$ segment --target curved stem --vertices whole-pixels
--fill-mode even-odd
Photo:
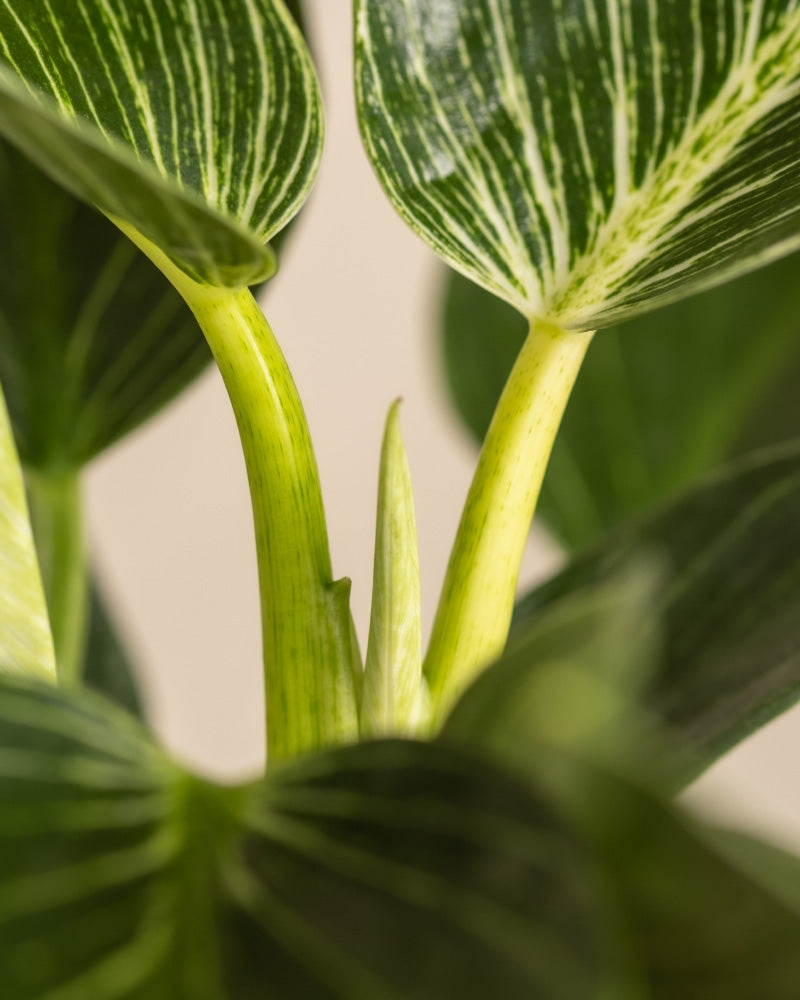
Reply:
[[[78,686],[82,681],[88,632],[89,594],[79,473],[71,470],[57,473],[29,472],[26,478],[32,526],[48,610],[55,651],[58,681],[63,685]]]
[[[349,609],[349,580],[333,581],[319,475],[304,411],[286,361],[264,316],[248,289],[225,289],[199,284],[180,271],[156,248],[128,225],[116,222],[160,268],[184,298],[198,320],[218,364],[234,410],[243,449],[253,507],[260,589],[267,717],[268,760],[273,763],[316,748],[357,738],[358,722],[355,673],[361,669]]]
[[[450,558],[424,667],[431,688],[433,723],[437,725],[472,679],[503,650],[510,625],[518,575],[530,526],[553,442],[575,379],[593,333],[570,333],[548,324],[534,322],[501,397],[485,439]]]

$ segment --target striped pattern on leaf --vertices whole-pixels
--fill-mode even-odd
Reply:
[[[493,995],[509,1000],[562,1000],[599,995],[603,961],[600,926],[607,915],[597,910],[595,870],[553,810],[532,788],[473,758],[435,744],[382,742],[338,750],[276,773],[250,805],[241,852],[247,866],[230,879],[241,907],[234,929],[236,975],[280,979],[279,1000],[406,1000],[480,1000]],[[278,965],[275,944],[282,945],[285,955]],[[232,996],[246,995],[235,979]]]
[[[4,680],[0,685],[0,844],[0,980],[8,1000],[35,1000],[52,995],[67,1000],[139,997],[167,998],[165,990],[157,987],[158,970],[174,960],[174,891],[183,830],[176,821],[175,772],[133,724],[101,701],[72,699],[59,689]]]
[[[133,6],[120,0],[4,0],[0,4],[0,130],[72,192],[133,225],[192,276],[217,284],[248,284],[271,274],[275,261],[263,245],[293,216],[307,194],[318,162],[322,130],[320,101],[314,71],[298,29],[281,0],[146,0]]]
[[[757,265],[800,245],[800,2],[796,0],[477,0],[467,5],[442,0],[357,0],[357,87],[362,133],[379,176],[400,214],[450,263],[524,312],[574,328],[591,328],[631,315]]]
[[[0,392],[0,673],[26,673],[55,678],[55,657],[47,610],[27,506],[21,468],[15,447],[5,403]]]
[[[185,775],[150,745],[134,722],[100,701],[39,684],[0,679],[0,980],[6,1000],[236,1000],[268,994],[275,1000],[464,1000],[490,995],[495,987],[506,1000],[565,1000],[597,992],[601,915],[597,913],[593,867],[551,808],[524,785],[454,750],[418,743],[373,744],[336,751],[283,769],[268,780],[240,789],[220,789]]]

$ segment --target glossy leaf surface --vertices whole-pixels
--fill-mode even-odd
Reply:
[[[516,609],[516,628],[523,629],[554,601],[575,590],[606,578],[638,553],[649,553],[664,561],[667,572],[656,609],[660,617],[665,646],[659,669],[646,694],[645,705],[678,736],[683,759],[673,760],[675,781],[688,781],[713,760],[800,698],[800,558],[800,520],[797,515],[800,498],[800,452],[796,445],[766,451],[735,466],[644,517],[621,526],[596,547],[577,557],[563,572],[525,598]]]
[[[736,281],[606,331],[594,339],[573,390],[548,467],[537,511],[562,543],[571,549],[595,540],[616,523],[680,489],[738,453],[800,436],[800,258],[793,256]],[[528,328],[520,316],[502,301],[452,272],[447,281],[443,318],[443,337],[449,384],[459,412],[477,438],[482,438]]]
[[[123,0],[74,4],[71,0],[36,0],[21,4],[7,3],[0,10],[0,131],[75,195],[134,226],[190,275],[213,284],[237,286],[262,280],[274,270],[274,259],[265,244],[297,210],[307,194],[318,160],[322,126],[316,78],[299,30],[280,0],[190,0],[179,5],[144,3],[133,18]]]
[[[448,262],[525,313],[571,328],[592,330],[760,264],[800,244],[800,129],[800,10],[795,0],[619,0],[565,4],[557,0],[481,0],[463,5],[441,0],[358,0],[356,7],[357,88],[362,134],[379,177],[399,213]]]
[[[219,789],[185,775],[151,746],[136,725],[99,700],[74,698],[43,686],[6,682],[0,684],[0,839],[0,974],[8,1000],[41,1000],[44,996],[173,1000],[244,1000],[269,994],[279,1000],[484,998],[495,988],[507,999],[564,998],[594,994],[600,972],[598,905],[592,865],[545,801],[498,769],[446,748],[420,744],[371,744],[321,756],[282,770],[264,783],[237,789]]]

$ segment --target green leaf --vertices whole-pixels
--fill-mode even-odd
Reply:
[[[506,652],[469,687],[449,716],[445,728],[446,737],[488,748],[518,764],[527,759],[533,768],[546,747],[584,750],[613,760],[635,756],[637,767],[645,768],[645,729],[638,712],[637,699],[656,671],[658,660],[658,625],[655,607],[659,578],[658,567],[644,561],[624,566],[609,579],[558,596],[515,633]]]
[[[720,289],[712,290],[605,332],[593,342],[574,387],[550,461],[537,511],[564,544],[575,548],[594,540],[617,522],[692,482],[735,454],[800,436],[800,339],[800,258],[793,256]],[[452,272],[447,285],[443,319],[443,334],[449,384],[460,413],[477,438],[482,438],[528,327],[510,306]]]
[[[190,777],[166,760],[130,719],[101,702],[37,685],[0,680],[0,980],[7,1000],[111,1000],[248,1000],[268,994],[276,1000],[400,1000],[477,1000],[496,994],[505,1000],[594,996],[605,959],[600,950],[605,933],[593,866],[544,798],[496,768],[448,748],[416,743],[371,744],[326,754],[283,769],[263,783],[225,790]]]
[[[242,885],[239,894],[249,917],[238,925],[236,940],[241,943],[236,965],[247,976],[259,960],[253,932],[281,927],[308,979],[286,990],[286,997],[409,998],[425,1000],[594,996],[601,962],[591,896],[598,886],[563,826],[529,788],[481,762],[440,747],[416,743],[373,743],[328,754],[277,774],[249,820],[254,832],[243,847],[258,881]]]
[[[607,578],[642,551],[665,560],[667,573],[655,610],[661,621],[664,648],[659,669],[645,695],[644,704],[679,737],[672,765],[675,782],[688,781],[734,745],[800,698],[800,557],[800,523],[796,515],[800,498],[800,447],[793,445],[777,447],[741,462],[648,515],[619,526],[596,547],[573,560],[563,572],[519,602],[514,627],[523,628],[565,595]]]
[[[224,812],[222,796],[186,777],[146,740],[136,724],[103,701],[70,697],[60,690],[5,682],[0,689],[0,791],[4,804],[0,827],[0,929],[0,976],[8,1000],[37,1000],[49,994],[70,998],[143,997],[220,997],[216,943],[211,935],[215,899],[203,892]],[[204,942],[191,959],[186,939]]]
[[[718,848],[719,835],[677,808],[664,803],[632,783],[585,763],[569,765],[571,785],[565,795],[563,786],[569,772],[555,771],[551,787],[557,787],[569,812],[613,884],[631,936],[631,954],[637,956],[650,1000],[794,1000],[800,980],[800,954],[795,946],[800,926],[800,907],[783,892],[772,892],[763,873],[764,856],[740,865],[729,850]]]
[[[538,788],[544,783],[572,821],[605,874],[618,921],[618,932],[627,937],[627,953],[641,981],[640,996],[653,1000],[793,1000],[800,980],[800,954],[795,946],[800,926],[800,895],[776,886],[779,871],[797,883],[800,861],[749,838],[746,858],[738,837],[719,833],[630,780],[597,765],[591,745],[580,746],[578,755],[548,752],[543,745],[536,756],[530,754],[530,740],[500,739],[500,729],[463,728],[457,708],[441,739],[488,750],[502,763],[528,775]],[[602,996],[619,997],[613,990]]]
[[[20,465],[16,451],[4,400],[0,392],[0,672],[24,673],[55,678],[56,665],[47,609],[38,565]]]
[[[422,678],[421,604],[417,534],[413,492],[407,457],[400,430],[398,399],[389,410],[381,453],[371,617],[360,710],[360,726],[363,733],[377,736],[412,732],[424,716],[425,691]]]
[[[137,718],[146,718],[146,709],[133,666],[118,634],[117,628],[103,598],[98,582],[95,578],[91,583],[88,633],[82,682],[89,688],[115,702]]]
[[[124,0],[84,3],[7,3],[0,10],[0,131],[63,186],[139,231],[191,277],[214,284],[236,286],[260,281],[274,271],[274,257],[265,244],[292,217],[308,193],[319,158],[322,126],[319,96],[314,71],[297,25],[280,0],[193,0],[179,4],[144,4],[133,18]]]
[[[748,875],[761,883],[779,899],[783,900],[794,909],[800,911],[800,857],[775,846],[758,840],[750,835],[724,829],[713,832],[712,842],[715,849]]]
[[[356,7],[357,92],[362,134],[377,174],[399,214],[449,263],[523,312],[568,328],[589,329],[614,322],[761,264],[800,245],[800,130],[800,10],[794,0],[691,0],[565,4],[558,0],[480,0],[464,5],[445,0],[358,0]]]
[[[0,143],[0,342],[0,373],[21,458],[26,466],[40,470],[76,469],[134,428],[184,388],[210,360],[210,353],[191,313],[164,276],[107,220],[56,185],[5,142]]]

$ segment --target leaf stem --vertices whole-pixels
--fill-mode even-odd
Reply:
[[[248,289],[227,289],[196,283],[167,259],[165,255],[124,222],[115,221],[168,277],[194,313],[214,354],[234,410],[243,449],[253,507],[260,589],[266,698],[268,762],[272,764],[321,747],[358,738],[356,672],[361,670],[349,607],[350,580],[333,581],[327,531],[317,465],[302,404],[285,359],[264,316]]]
[[[460,694],[484,667],[502,652],[509,630],[520,565],[549,455],[574,381],[593,334],[568,332],[535,320],[506,385],[486,436],[454,543],[424,665],[431,692],[433,725],[440,723]]]
[[[89,592],[79,471],[65,470],[57,472],[27,471],[26,479],[31,520],[55,650],[57,675],[60,685],[77,687],[82,682],[88,633]]]

